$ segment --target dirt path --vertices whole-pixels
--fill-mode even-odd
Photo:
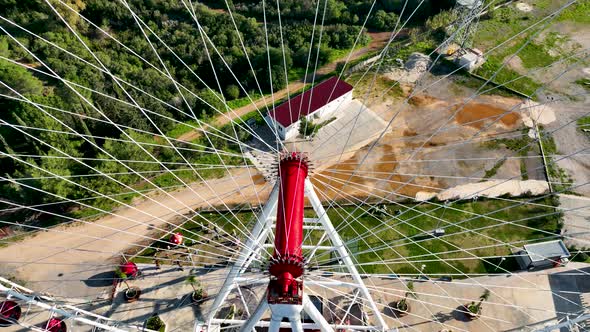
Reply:
[[[9,246],[0,249],[0,275],[10,275],[26,281],[27,286],[38,291],[46,290],[52,294],[72,297],[99,296],[105,289],[105,283],[92,283],[87,279],[102,275],[112,270],[113,259],[136,243],[154,232],[153,228],[167,229],[167,222],[173,222],[182,218],[175,211],[181,214],[190,213],[189,208],[209,207],[208,203],[215,205],[249,202],[258,204],[255,193],[264,201],[268,193],[261,180],[259,185],[254,185],[246,169],[232,173],[235,184],[230,176],[208,181],[210,189],[201,183],[192,186],[194,191],[187,188],[170,193],[172,197],[162,194],[153,198],[162,205],[146,200],[140,201],[134,206],[138,209],[122,208],[113,212],[114,214],[86,224],[79,223],[71,226],[59,226],[47,231],[41,232]],[[239,194],[234,192],[239,188]]]
[[[274,98],[270,96],[261,98],[245,106],[238,108],[227,113],[221,114],[214,118],[212,122],[212,125],[219,127],[224,125],[234,120],[238,119],[247,114],[258,109],[264,114],[266,113],[265,105],[272,105],[273,99],[277,101],[287,96],[287,91],[291,95],[300,91],[304,86],[304,82],[294,82],[288,85],[290,87],[278,91],[273,94]],[[178,137],[178,140],[187,141],[191,141],[201,136],[200,133],[196,131],[190,131]]]
[[[216,126],[222,126],[247,114],[258,109],[264,114],[266,111],[266,105],[271,106],[273,101],[277,101],[286,97],[288,92],[290,96],[298,93],[305,85],[303,81],[291,82],[288,87],[274,93],[274,98],[268,97],[263,97],[247,105],[227,113],[218,115],[211,123]],[[369,52],[381,49],[387,42],[391,34],[390,32],[370,32],[367,34],[371,37],[371,41],[367,46],[353,52],[349,61],[353,61],[363,56]],[[336,69],[337,64],[347,60],[347,55],[323,66],[316,71],[315,75],[316,81],[321,80],[323,76],[332,72]],[[191,141],[201,136],[198,131],[190,131],[178,137],[178,140],[187,141]],[[308,82],[314,75],[308,74]]]

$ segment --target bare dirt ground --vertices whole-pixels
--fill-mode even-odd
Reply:
[[[349,61],[353,61],[360,58],[366,54],[383,48],[391,36],[391,32],[370,32],[366,33],[371,37],[371,42],[365,47],[359,49],[353,52],[350,56]],[[348,57],[348,53],[347,55],[330,63],[323,66],[316,72],[316,76],[319,75],[325,75],[330,73],[336,70],[337,64],[340,62],[344,62]],[[309,80],[314,75],[308,75]]]
[[[558,154],[562,156],[554,159],[562,159],[557,162],[559,167],[566,171],[573,182],[574,192],[586,196],[590,196],[590,185],[586,185],[590,179],[590,157],[587,150],[590,146],[590,139],[576,128],[576,120],[583,116],[587,116],[590,108],[590,99],[587,91],[580,85],[575,83],[578,79],[590,77],[583,69],[590,66],[587,59],[579,62],[569,61],[560,63],[534,73],[533,78],[541,82],[548,82],[546,87],[540,95],[539,102],[548,102],[555,111],[556,121],[546,125],[546,130],[551,132],[556,145]],[[579,53],[577,57],[581,59],[590,55],[590,27],[569,22],[561,22],[551,26],[541,38],[550,33],[557,33],[561,41],[556,47],[555,52],[568,54]]]
[[[553,137],[556,144],[559,157],[556,157],[558,166],[565,170],[573,182],[574,192],[581,194],[585,196],[590,196],[590,156],[590,139],[576,127],[575,123],[577,119],[584,115],[588,115],[590,108],[590,99],[583,103],[566,101],[557,103],[555,108],[559,110],[557,120],[546,128],[553,131]]]
[[[393,119],[388,131],[370,151],[370,146],[365,146],[346,160],[332,166],[316,175],[321,182],[330,182],[333,188],[323,188],[331,198],[343,191],[348,192],[348,187],[363,188],[364,193],[391,199],[413,198],[420,191],[436,192],[452,187],[482,180],[487,170],[492,169],[500,157],[516,155],[506,148],[489,149],[482,146],[482,141],[494,138],[518,136],[523,125],[522,118],[517,106],[522,100],[497,96],[481,96],[466,104],[461,104],[469,94],[460,87],[452,87],[453,83],[446,83],[445,87],[433,89],[426,94],[420,94],[412,98],[409,105],[401,105],[402,96],[393,95],[367,100],[370,109],[387,122]],[[520,179],[520,160],[507,160],[490,179]],[[531,171],[530,179],[535,179],[536,173]],[[378,87],[375,91],[383,91],[386,87]],[[537,167],[542,166],[538,161],[532,165]],[[364,127],[360,126],[356,130],[362,131]],[[379,95],[371,93],[371,97]]]
[[[563,235],[567,236],[565,243],[569,246],[574,246],[579,249],[586,248],[590,248],[590,198],[563,194],[559,196],[560,202],[560,206],[566,210],[564,213],[564,226]]]

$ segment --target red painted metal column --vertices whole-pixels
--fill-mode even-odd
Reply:
[[[280,183],[275,234],[275,250],[269,266],[269,272],[271,276],[271,281],[269,285],[268,303],[302,304],[303,283],[295,279],[302,277],[304,270],[304,260],[302,252],[304,205],[304,188],[305,180],[308,174],[308,162],[306,157],[299,153],[290,153],[281,160],[279,166],[279,179]]]

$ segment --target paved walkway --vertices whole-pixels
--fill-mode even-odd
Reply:
[[[559,195],[560,207],[567,210],[574,209],[571,211],[565,211],[563,219],[564,221],[564,227],[563,234],[572,238],[566,238],[565,243],[569,246],[574,246],[580,249],[583,248],[590,248],[590,198],[578,196],[561,194]]]
[[[583,303],[578,299],[586,295],[572,297],[572,292],[590,293],[590,288],[582,277],[571,275],[581,269],[588,270],[588,264],[570,263],[569,267],[532,272],[525,272],[510,276],[480,277],[467,280],[456,279],[451,282],[430,281],[415,283],[416,299],[409,299],[411,310],[408,315],[398,318],[383,306],[382,313],[390,327],[397,327],[402,331],[439,331],[445,328],[455,331],[527,331],[535,328],[525,326],[534,325],[537,329],[547,324],[556,324],[556,307],[573,311],[575,306]],[[143,266],[144,278],[130,283],[143,289],[139,302],[128,304],[122,301],[122,287],[111,307],[104,313],[115,319],[129,324],[140,325],[156,311],[168,325],[168,330],[186,331],[191,328],[195,318],[203,318],[212,303],[212,298],[199,306],[191,305],[188,299],[193,289],[184,281],[191,271],[187,269],[181,271],[174,267],[164,267],[159,271],[150,266]],[[325,287],[306,282],[307,294],[319,296],[339,306],[325,304],[324,316],[330,321],[337,321],[350,303],[341,295],[346,294],[353,295],[353,289],[334,286]],[[402,281],[370,277],[364,279],[379,304],[388,306],[401,298],[406,291]],[[474,321],[467,320],[458,308],[462,305],[477,300],[485,288],[489,288],[491,295],[484,304],[481,317]],[[195,270],[210,296],[214,296],[228,270],[222,269],[214,271]],[[248,310],[253,310],[265,290],[264,276],[253,274],[244,276],[260,281],[258,285],[253,285],[242,289]],[[245,312],[244,304],[234,291],[223,306],[219,317],[224,317],[232,303]],[[307,280],[325,280],[327,279],[309,274]],[[563,301],[573,300],[566,309]],[[371,320],[373,315],[366,308],[367,315]],[[350,281],[346,278],[331,277],[338,280]]]

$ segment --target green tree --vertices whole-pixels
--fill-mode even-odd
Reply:
[[[282,49],[272,47],[268,49],[268,54],[264,49],[260,50],[263,51],[257,55],[254,60],[254,68],[258,68],[256,74],[260,83],[265,91],[270,91],[271,86],[269,83],[269,77],[272,83],[272,87],[275,91],[282,89],[286,86],[285,72],[289,70],[293,64],[290,48],[285,47],[285,52],[283,53]],[[269,74],[269,56],[270,58],[270,72]]]
[[[479,300],[477,304],[473,302],[468,306],[468,310],[472,313],[475,314],[479,314],[481,311],[481,307],[484,301],[488,300],[488,299],[490,295],[490,291],[486,288],[480,297]]]
[[[404,297],[399,301],[398,301],[396,305],[398,310],[406,311],[408,310],[408,306],[407,301],[408,297],[411,297],[416,298],[417,296],[414,289],[414,285],[413,281],[409,281],[406,285],[406,286],[408,290],[404,295]]]
[[[199,98],[195,102],[193,109],[194,113],[198,116],[202,116],[202,117],[219,114],[217,112],[225,112],[226,110],[224,98],[220,94],[209,89],[202,89],[196,93]]]
[[[425,25],[430,30],[444,29],[449,26],[458,19],[457,11],[452,10],[446,10],[428,18]]]
[[[7,85],[21,94],[25,94],[40,95],[43,90],[43,83],[31,74],[27,69],[3,59],[0,59],[0,81]],[[0,90],[3,94],[16,95],[7,87],[0,83]]]
[[[240,90],[239,90],[238,86],[232,84],[232,85],[227,86],[225,90],[227,99],[229,100],[233,100],[238,98],[240,94]]]
[[[316,129],[316,125],[313,124],[313,122],[306,120],[308,119],[304,116],[300,116],[299,127],[299,134],[304,137],[313,135]]]
[[[383,10],[378,10],[370,21],[370,26],[378,30],[385,31],[392,31],[395,27],[399,17],[395,13],[391,12],[386,12]]]
[[[62,3],[56,0],[51,0],[50,2],[58,12],[70,25],[74,26],[78,24],[81,20],[78,14],[81,11],[85,9],[86,5],[84,1],[80,0],[67,0]]]

